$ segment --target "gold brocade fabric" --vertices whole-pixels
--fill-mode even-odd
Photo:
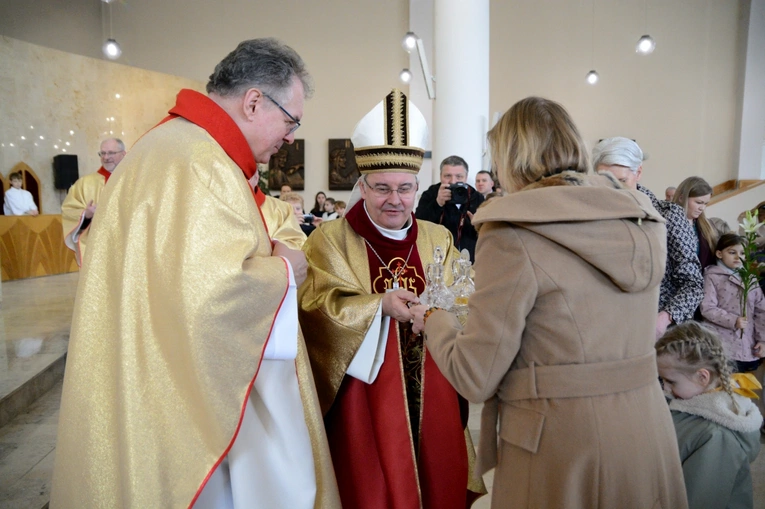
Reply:
[[[65,238],[79,225],[82,214],[90,201],[97,205],[102,191],[105,185],[105,177],[97,172],[82,177],[75,182],[70,189],[61,207],[62,211],[62,215],[63,233]],[[80,265],[84,256],[89,233],[89,228],[81,233],[79,237],[79,252],[75,250],[77,260]]]
[[[370,269],[364,240],[351,227],[345,219],[324,223],[311,234],[303,249],[309,264],[307,281],[299,288],[300,322],[303,329],[309,331],[307,345],[313,369],[322,410],[325,415],[333,401],[348,368],[372,323],[384,293],[371,294]],[[418,220],[418,236],[416,244],[424,268],[433,261],[434,246],[440,246],[446,254],[445,266],[450,268],[452,261],[458,254],[453,246],[450,233],[442,226]],[[447,270],[447,284],[451,284],[451,270]]]
[[[241,171],[205,130],[178,117],[145,134],[117,168],[97,207],[76,299],[61,407],[51,501],[51,508],[151,508],[188,506],[219,459],[226,453],[242,415],[243,403],[257,371],[265,341],[289,282],[284,259],[271,256],[270,242],[248,184]],[[317,507],[337,507],[336,489],[316,398],[305,357],[299,355],[296,364],[317,467]]]
[[[285,202],[267,195],[265,201],[261,209],[269,234],[272,239],[278,240],[291,249],[300,250],[305,242],[307,238],[301,229],[290,203]]]

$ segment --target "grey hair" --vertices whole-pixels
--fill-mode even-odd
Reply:
[[[643,152],[635,141],[622,137],[612,137],[600,141],[593,149],[593,168],[597,170],[598,165],[610,166],[615,165],[629,168],[633,173],[637,173],[638,170],[645,158]]]
[[[301,81],[306,99],[313,93],[313,82],[302,59],[295,50],[274,38],[261,38],[243,41],[216,66],[214,71],[210,76],[206,88],[208,93],[215,93],[221,96],[235,96],[243,93],[250,88],[257,88],[281,101],[289,101],[289,90],[295,77]]]
[[[121,139],[115,138],[106,138],[108,139],[104,139],[101,143],[102,144],[107,141],[112,140],[116,142],[119,146],[120,147],[120,151],[126,151],[126,148],[124,143]]]
[[[439,170],[441,171],[445,165],[454,166],[460,166],[464,167],[467,173],[469,173],[469,169],[468,164],[462,157],[456,155],[452,155],[444,159],[440,164]]]

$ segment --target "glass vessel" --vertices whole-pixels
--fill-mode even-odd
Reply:
[[[436,307],[449,310],[454,306],[455,297],[451,290],[444,284],[444,269],[443,262],[445,257],[440,247],[436,247],[434,251],[434,263],[428,264],[426,270],[426,286],[425,290],[420,297],[420,302],[429,307]]]
[[[470,275],[472,264],[470,261],[468,250],[463,249],[459,258],[453,261],[452,269],[454,276],[454,284],[449,288],[454,296],[455,301],[452,311],[459,317],[467,316],[468,310],[468,299],[475,291],[475,284]]]

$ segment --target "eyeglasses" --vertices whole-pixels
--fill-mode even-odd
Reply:
[[[291,121],[295,125],[292,125],[291,129],[288,131],[287,136],[295,132],[302,124],[291,114],[278,102],[269,95],[265,93],[263,95],[276,105]]]
[[[97,153],[99,157],[112,157],[123,152],[125,151],[119,151],[115,152],[109,151],[107,152],[101,151]]]
[[[374,194],[380,197],[389,197],[394,191],[401,197],[410,197],[416,190],[416,186],[412,184],[405,184],[396,189],[395,189],[383,184],[371,185],[367,182],[366,177],[364,177],[364,183],[372,192]]]

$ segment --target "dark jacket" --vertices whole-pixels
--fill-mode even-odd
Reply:
[[[436,200],[441,183],[439,182],[429,187],[422,195],[415,213],[416,218],[445,226],[453,236],[455,247],[459,250],[468,249],[471,261],[475,260],[475,248],[477,240],[477,232],[467,215],[468,210],[474,214],[479,206],[484,200],[484,196],[471,186],[468,187],[468,200],[467,207],[463,206],[459,208],[454,204],[448,202],[441,208]]]

